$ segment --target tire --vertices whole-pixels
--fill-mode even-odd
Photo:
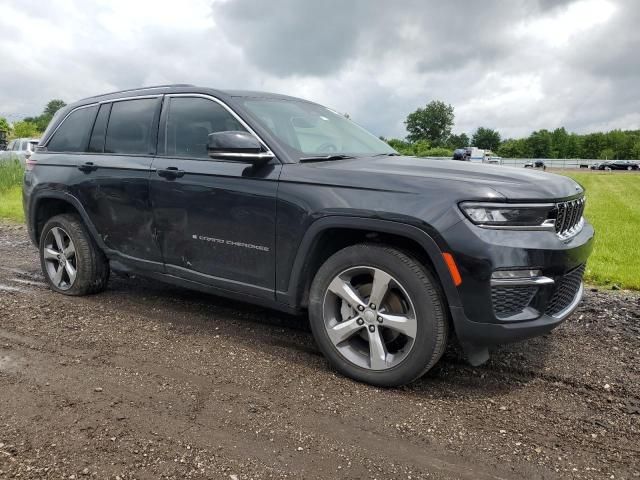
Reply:
[[[435,365],[444,352],[447,342],[449,325],[442,293],[432,273],[413,257],[394,248],[371,244],[359,244],[339,250],[321,266],[312,283],[309,296],[309,315],[311,329],[319,348],[332,365],[341,373],[353,379],[378,386],[391,387],[407,384],[420,377]],[[374,297],[382,300],[380,306],[373,303]]]
[[[51,289],[59,293],[72,296],[79,296],[96,293],[105,289],[109,278],[110,269],[108,261],[103,253],[94,242],[78,215],[72,214],[63,214],[52,217],[44,226],[40,237],[39,248],[41,266],[44,277]]]

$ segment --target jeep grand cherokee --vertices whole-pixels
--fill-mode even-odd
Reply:
[[[521,169],[401,156],[392,148],[336,112],[312,102],[286,96],[257,92],[212,90],[183,84],[118,92],[85,99],[64,108],[53,119],[26,167],[23,198],[31,239],[39,249],[42,269],[50,288],[65,295],[93,294],[106,287],[110,270],[136,273],[199,291],[235,298],[287,312],[306,312],[318,347],[337,370],[355,379],[383,386],[401,385],[420,377],[438,361],[454,333],[473,365],[487,360],[489,346],[547,333],[574,311],[582,296],[582,278],[595,231],[583,216],[585,201],[583,188],[568,177]]]

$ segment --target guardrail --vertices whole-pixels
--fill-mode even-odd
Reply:
[[[486,163],[499,163],[504,166],[523,167],[528,163],[534,163],[537,161],[543,161],[547,168],[579,169],[580,168],[587,169],[594,164],[603,162],[608,160],[596,159],[561,159],[529,158],[504,158],[491,162],[483,162]],[[422,157],[425,158],[447,160],[452,159],[449,157]],[[640,161],[636,160],[629,160],[633,162],[640,164]]]

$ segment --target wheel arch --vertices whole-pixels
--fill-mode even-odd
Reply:
[[[305,234],[296,255],[289,278],[288,288],[287,292],[276,292],[278,301],[302,308],[307,304],[309,288],[315,274],[324,261],[331,255],[342,248],[358,243],[366,242],[383,243],[410,253],[429,266],[439,282],[449,306],[461,306],[460,299],[442,254],[443,252],[432,236],[423,230],[412,225],[388,220],[354,217],[330,216],[315,221]]]
[[[33,196],[29,210],[28,224],[31,240],[36,246],[39,245],[40,236],[45,223],[54,216],[65,213],[71,213],[78,214],[87,228],[91,236],[98,246],[104,251],[106,247],[82,205],[80,201],[71,194],[65,192],[47,191],[39,192]]]

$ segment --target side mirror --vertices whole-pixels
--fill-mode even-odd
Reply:
[[[265,152],[263,146],[255,136],[248,132],[242,131],[224,131],[222,132],[215,132],[208,135],[208,154],[210,158],[222,159],[246,163],[251,163],[255,165],[264,165],[275,156],[269,152]]]

